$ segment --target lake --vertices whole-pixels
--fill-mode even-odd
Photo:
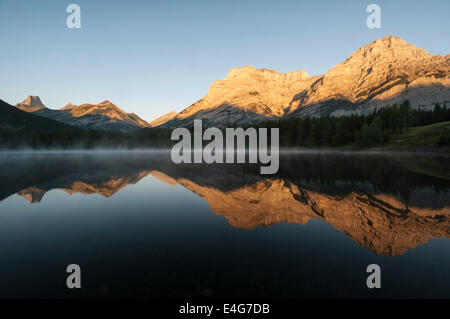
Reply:
[[[116,298],[256,297],[275,298],[450,298],[450,158],[442,155],[416,154],[305,152],[283,153],[280,157],[280,171],[274,175],[259,175],[259,165],[239,164],[173,164],[165,152],[22,152],[0,153],[0,298]],[[82,289],[68,289],[66,268],[70,263],[81,266]],[[381,289],[368,289],[366,267],[377,263],[381,268]]]

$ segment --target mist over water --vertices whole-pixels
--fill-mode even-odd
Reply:
[[[268,176],[259,174],[259,164],[172,164],[169,151],[118,151],[105,150],[78,152],[0,152],[0,253],[3,261],[0,267],[0,297],[31,297],[203,297],[210,296],[336,298],[446,298],[450,297],[450,177],[448,173],[448,156],[372,153],[306,152],[281,152],[279,173]],[[65,285],[67,264],[78,263],[82,269],[83,290],[68,290]],[[369,291],[366,286],[366,267],[374,262],[382,268],[382,289]]]

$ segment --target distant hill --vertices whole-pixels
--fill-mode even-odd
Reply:
[[[7,103],[0,99],[0,128],[6,129],[19,130],[47,131],[57,131],[76,130],[76,128],[54,120],[32,114],[22,110]]]
[[[70,103],[63,107],[56,110],[47,108],[37,96],[28,96],[23,102],[16,104],[16,107],[24,111],[44,117],[53,119],[79,128],[125,132],[147,127],[151,125],[135,114],[126,112],[107,100],[97,104],[85,104],[77,106]]]

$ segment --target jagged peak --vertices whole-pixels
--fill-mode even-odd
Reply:
[[[375,54],[383,54],[389,53],[394,54],[394,53],[411,55],[418,56],[422,56],[428,54],[426,50],[418,48],[412,44],[407,43],[404,39],[391,35],[390,35],[383,38],[379,38],[364,46],[355,51],[346,61],[346,62],[350,60],[354,57],[359,55],[363,55],[365,57]]]
[[[39,96],[29,95],[28,94],[25,100],[37,100],[41,101],[40,100]]]
[[[365,49],[366,48],[381,47],[392,48],[390,47],[395,47],[414,46],[410,44],[409,44],[402,38],[396,36],[390,35],[382,38],[377,38],[377,39],[364,46],[362,46],[359,50]]]
[[[373,41],[373,43],[385,43],[390,45],[393,44],[407,44],[407,42],[402,38],[395,36],[391,35],[385,36],[387,37],[376,39],[378,40]]]
[[[22,103],[25,104],[27,104],[31,106],[45,106],[42,102],[39,96],[36,96],[28,95]]]
[[[28,95],[23,102],[15,104],[17,105],[15,106],[23,110],[30,111],[35,111],[37,110],[46,108],[46,107],[41,100],[39,96]]]

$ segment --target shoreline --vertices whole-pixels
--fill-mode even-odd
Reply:
[[[325,154],[327,153],[350,154],[421,154],[450,155],[450,150],[446,148],[445,149],[425,148],[398,150],[379,147],[372,148],[356,148],[354,149],[346,148],[280,148],[278,152],[281,154],[306,154],[321,153]],[[36,154],[41,153],[50,154],[63,153],[67,154],[74,153],[156,153],[166,153],[170,154],[172,148],[143,148],[121,149],[97,148],[95,149],[0,149],[0,154],[22,154],[31,153]]]

